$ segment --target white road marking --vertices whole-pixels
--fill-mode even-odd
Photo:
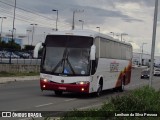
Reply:
[[[75,100],[76,98],[72,99],[68,99],[64,101],[67,102]]]
[[[54,103],[46,103],[48,104],[44,104],[35,106],[36,107],[40,107],[47,106],[52,104]]]

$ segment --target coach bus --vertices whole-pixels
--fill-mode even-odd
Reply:
[[[54,90],[56,95],[60,95],[64,92],[90,93],[96,93],[97,96],[99,96],[103,90],[111,89],[114,88],[120,91],[124,91],[124,86],[130,83],[131,75],[132,48],[131,44],[119,41],[111,37],[97,32],[85,30],[77,31],[79,30],[73,30],[69,31],[58,31],[53,34],[47,35],[44,43],[43,44],[43,53],[41,62],[40,75],[40,84],[41,90]]]

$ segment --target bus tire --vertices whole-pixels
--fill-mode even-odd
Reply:
[[[57,91],[56,89],[55,94],[56,95],[62,95],[62,91]]]
[[[121,80],[121,86],[119,87],[119,91],[122,92],[124,91],[124,80],[125,79]]]
[[[102,92],[102,85],[99,84],[98,87],[96,94],[97,97],[101,96]]]
[[[98,85],[98,88],[96,94],[97,97],[101,96],[102,92],[103,82],[103,80],[101,79]]]

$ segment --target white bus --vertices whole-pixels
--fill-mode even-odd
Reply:
[[[60,95],[64,92],[70,92],[91,93],[95,93],[99,96],[102,91],[113,88],[120,89],[118,90],[123,91],[125,85],[130,84],[131,74],[132,48],[131,44],[127,44],[127,43],[116,40],[108,36],[97,32],[84,30],[79,31],[77,30],[73,30],[69,31],[65,31],[61,32],[58,31],[53,34],[47,35],[44,43],[43,44],[43,53],[41,62],[40,77],[40,84],[41,90],[54,90],[56,95]]]

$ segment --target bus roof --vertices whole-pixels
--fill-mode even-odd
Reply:
[[[132,46],[130,43],[128,43],[122,42],[117,39],[115,39],[112,37],[98,32],[90,30],[68,30],[64,31],[56,31],[52,33],[48,34],[51,35],[66,35],[81,36],[86,36],[95,38],[98,37],[106,38],[113,41],[118,42]]]

